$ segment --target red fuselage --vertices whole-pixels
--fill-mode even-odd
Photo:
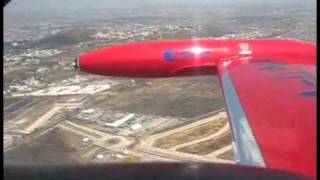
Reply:
[[[135,77],[165,77],[185,75],[206,74],[214,74],[218,63],[226,59],[246,57],[251,57],[251,59],[275,58],[288,63],[304,63],[315,65],[315,61],[304,61],[303,59],[307,58],[314,59],[316,55],[315,46],[311,44],[307,44],[303,42],[282,40],[202,40],[196,39],[194,40],[168,41],[154,42],[142,42],[126,44],[112,47],[108,47],[100,49],[80,55],[77,62],[80,70],[95,74],[110,76]]]

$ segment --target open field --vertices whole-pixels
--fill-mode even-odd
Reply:
[[[199,139],[204,138],[216,132],[222,128],[227,122],[227,118],[222,118],[220,119],[213,121],[215,122],[210,122],[204,123],[198,126],[179,132],[157,139],[154,144],[155,147],[163,148],[165,149],[170,148],[176,145],[181,144]]]
[[[188,146],[177,149],[177,151],[189,153],[193,154],[206,155],[221,148],[222,148],[227,145],[230,144],[231,140],[231,135],[230,133],[226,133],[221,136],[217,138],[211,139],[201,142]]]

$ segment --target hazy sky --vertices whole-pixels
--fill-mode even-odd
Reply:
[[[234,6],[245,3],[246,4],[258,3],[263,4],[281,3],[286,4],[286,3],[295,4],[312,4],[316,5],[316,0],[12,0],[4,9],[4,13],[34,12],[38,11],[43,12],[63,12],[70,11],[83,10],[115,8],[131,8],[147,6],[169,6],[185,4],[190,4],[195,5],[202,4],[206,4],[209,6],[213,6],[216,4],[226,4],[229,6]]]
[[[49,20],[50,18],[57,19],[64,19],[73,15],[81,16],[89,19],[96,16],[96,13],[118,16],[120,14],[125,15],[135,11],[144,12],[142,11],[156,12],[153,10],[162,11],[172,8],[178,9],[180,14],[183,11],[187,12],[192,11],[205,12],[209,11],[218,13],[225,8],[235,8],[239,11],[247,11],[248,14],[252,13],[253,16],[255,12],[249,10],[251,9],[259,12],[268,14],[275,7],[287,8],[294,7],[298,9],[305,9],[306,7],[309,9],[314,7],[314,12],[316,9],[316,0],[12,0],[4,9],[4,19],[5,23],[9,21],[17,24],[41,19]]]

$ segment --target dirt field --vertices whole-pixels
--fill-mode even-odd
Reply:
[[[154,146],[157,147],[166,149],[182,143],[193,141],[197,139],[200,139],[210,135],[216,132],[222,128],[227,122],[227,118],[222,118],[215,121],[216,122],[211,122],[205,123],[199,126],[194,127],[182,132],[175,133],[159,139],[154,143]]]
[[[63,134],[60,129],[55,129],[27,144],[24,144],[14,149],[9,151],[4,154],[4,164],[9,165],[36,165],[57,164],[70,164],[79,163],[78,159],[80,158],[78,153],[76,149],[69,145],[72,145],[65,141]]]
[[[113,109],[113,110],[124,111],[132,113],[149,114],[164,116],[169,116],[187,118],[192,118],[224,107],[224,102],[219,85],[218,78],[215,76],[208,76],[203,77],[198,77],[172,78],[156,79],[152,80],[148,79],[143,79],[135,80],[132,86],[130,81],[127,85],[115,92],[121,94],[112,98],[100,105],[101,107],[105,106]]]
[[[234,162],[235,159],[233,150],[231,150],[233,149],[229,150],[217,156],[218,158],[222,159],[233,160]]]
[[[229,132],[222,135],[217,138],[210,139],[205,141],[188,146],[177,149],[177,151],[193,154],[204,155],[210,154],[209,153],[217,150],[231,143],[232,139],[231,140],[231,135]]]

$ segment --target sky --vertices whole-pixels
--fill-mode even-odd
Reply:
[[[203,4],[210,6],[213,6],[219,4],[226,4],[226,6],[234,6],[242,4],[264,4],[268,3],[273,4],[277,3],[284,4],[288,3],[293,4],[308,4],[313,3],[315,4],[316,0],[12,0],[4,9],[5,13],[9,13],[30,12],[28,13],[37,12],[45,12],[49,13],[56,12],[66,12],[82,10],[80,11],[98,9],[123,8],[130,8],[154,6],[172,6],[186,4],[194,5],[195,6]]]
[[[67,17],[71,14],[80,15],[89,19],[90,15],[96,16],[95,12],[103,12],[103,14],[120,14],[118,13],[126,14],[130,10],[134,12],[136,10],[142,11],[163,10],[170,8],[179,8],[181,14],[181,10],[186,12],[196,10],[198,11],[211,9],[211,11],[218,11],[223,8],[236,7],[241,10],[243,9],[247,10],[253,7],[266,11],[272,6],[285,8],[294,6],[302,9],[305,7],[309,8],[314,6],[316,10],[316,0],[12,0],[4,9],[4,21],[17,22],[15,23],[44,19],[57,18],[59,19]],[[249,15],[252,11],[248,11]]]

